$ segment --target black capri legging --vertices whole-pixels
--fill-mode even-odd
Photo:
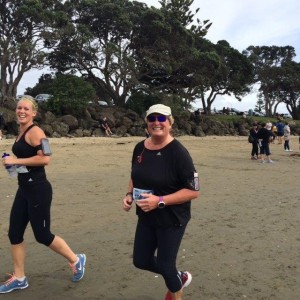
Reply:
[[[181,278],[180,280],[176,266],[176,260],[181,241],[185,231],[186,226],[177,227],[159,228],[146,224],[139,219],[136,230],[134,245],[133,260],[134,265],[138,268],[163,275],[167,287],[173,294],[182,288]],[[154,255],[157,248],[157,256]]]
[[[254,155],[258,156],[258,143],[256,139],[252,144],[252,147],[251,156],[256,156]]]
[[[22,243],[24,239],[24,233],[29,222],[30,222],[35,237],[38,242],[47,246],[51,244],[55,237],[50,230],[50,211],[52,199],[52,188],[50,183],[47,180],[42,182],[32,184],[30,183],[25,186],[19,186],[11,211],[10,218],[9,232],[8,234],[11,245],[16,245]]]

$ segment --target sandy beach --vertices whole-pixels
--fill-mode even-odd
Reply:
[[[178,138],[189,150],[199,174],[202,195],[192,203],[192,219],[187,228],[178,256],[178,269],[189,270],[193,275],[193,282],[184,292],[184,300],[228,300],[234,299],[293,300],[300,299],[300,157],[292,156],[283,150],[283,145],[270,144],[274,164],[263,164],[250,159],[251,146],[247,141],[247,137],[226,137],[212,136],[203,138],[183,136]],[[53,187],[54,194],[52,206],[52,232],[63,237],[75,252],[87,254],[86,274],[81,282],[71,283],[71,270],[65,260],[44,246],[36,244],[30,226],[26,232],[27,253],[26,270],[30,285],[27,289],[0,296],[4,299],[68,299],[137,300],[163,300],[166,290],[162,277],[136,269],[132,264],[132,251],[136,220],[135,209],[128,212],[123,211],[121,202],[127,189],[130,172],[130,164],[133,147],[143,137],[113,138],[50,138],[53,155],[51,163],[47,168],[48,177]],[[0,216],[0,280],[4,281],[6,274],[13,271],[7,235],[10,209],[17,187],[16,179],[9,178],[3,167],[0,172],[0,189],[1,193]],[[0,151],[11,153],[12,140],[1,140]],[[298,137],[292,137],[290,145],[299,154]]]

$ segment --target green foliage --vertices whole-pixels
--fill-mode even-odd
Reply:
[[[47,109],[58,115],[71,114],[78,117],[82,115],[88,104],[90,100],[91,102],[96,97],[94,89],[91,84],[87,82],[82,78],[72,75],[58,75],[53,81],[51,88],[49,88],[49,93],[54,96],[45,104]]]
[[[174,116],[186,116],[183,102],[175,95],[158,94],[154,94],[154,93],[150,95],[145,93],[141,91],[135,91],[130,97],[126,103],[126,108],[132,109],[134,111],[141,115],[143,115],[149,107],[155,104],[161,103],[170,107]],[[189,112],[186,114],[189,115]]]
[[[34,97],[39,94],[44,94],[42,93],[51,94],[51,87],[53,83],[53,79],[54,80],[51,74],[43,74],[39,79],[37,84],[33,87],[32,88],[30,87],[26,88],[25,93],[27,95],[31,95]]]
[[[290,87],[294,84],[293,80],[299,81],[299,75],[295,77],[292,75],[291,77],[287,76],[292,69],[288,67],[292,66],[292,60],[295,56],[295,49],[290,46],[279,47],[277,46],[249,46],[243,53],[251,62],[255,71],[255,81],[259,83],[260,85],[259,91],[264,100],[266,114],[269,116],[273,115],[279,102],[283,102],[283,99],[278,96],[283,94],[281,89],[285,89],[282,85],[291,79],[293,81],[288,84]],[[286,69],[283,67],[288,66]]]
[[[132,109],[134,111],[140,115],[143,115],[145,112],[150,106],[155,104],[159,102],[157,97],[155,96],[148,95],[144,93],[141,91],[136,91],[131,95],[126,103],[126,108]]]
[[[1,20],[0,33],[0,48],[1,90],[4,97],[15,97],[18,85],[25,72],[33,68],[40,68],[44,66],[48,54],[52,49],[47,51],[45,47],[50,46],[49,41],[58,39],[58,32],[68,21],[63,11],[61,1],[57,0],[21,0],[17,1],[0,1],[0,16]]]
[[[259,97],[255,106],[255,107],[254,111],[258,112],[262,112],[262,111],[265,107],[264,101],[263,100],[261,96],[259,96]]]

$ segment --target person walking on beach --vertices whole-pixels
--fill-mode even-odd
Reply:
[[[278,120],[278,122],[276,124],[277,128],[278,144],[282,144],[282,138],[284,135],[284,124],[280,121],[282,120]]]
[[[252,138],[252,142],[251,159],[253,160],[257,160],[258,158],[258,140],[257,136],[258,130],[258,123],[255,122],[250,130],[250,134]]]
[[[82,279],[85,271],[86,254],[75,254],[63,239],[50,231],[50,211],[52,199],[52,188],[50,182],[46,179],[45,166],[49,164],[51,152],[48,142],[42,129],[35,125],[33,121],[37,113],[37,105],[33,98],[29,96],[23,96],[17,104],[16,111],[17,120],[19,124],[19,134],[12,147],[12,151],[15,156],[7,156],[2,158],[2,162],[4,166],[18,165],[22,172],[18,173],[18,189],[11,210],[8,236],[11,244],[11,251],[14,267],[14,272],[6,282],[0,286],[0,293],[8,293],[17,289],[26,289],[29,285],[28,280],[25,274],[25,252],[24,233],[29,222],[30,222],[36,241],[50,248],[67,259],[73,272],[72,281],[76,282]]]
[[[277,128],[276,124],[274,124],[272,125],[272,129],[273,137],[271,143],[273,143],[274,144],[277,137]]]
[[[183,288],[189,286],[193,276],[187,271],[178,271],[176,265],[176,258],[187,224],[191,217],[191,200],[197,198],[199,194],[199,179],[191,157],[185,147],[177,140],[172,137],[170,133],[174,121],[170,107],[161,104],[157,104],[150,107],[146,113],[146,122],[150,137],[140,142],[135,146],[132,157],[131,174],[128,192],[123,200],[123,209],[129,212],[134,199],[136,204],[136,211],[138,218],[134,242],[133,263],[138,268],[162,275],[168,290],[165,300],[182,300]]]
[[[267,129],[267,125],[266,123],[262,123],[261,126],[262,126],[259,130],[257,134],[257,138],[261,140],[261,163],[264,163],[265,161],[264,157],[266,157],[268,163],[273,163],[273,162],[270,157],[271,154],[269,146],[270,141],[270,137],[272,137],[272,131]]]
[[[0,112],[0,140],[2,140],[3,136],[3,134],[2,129],[3,131],[5,121],[4,120],[3,114],[4,113]]]
[[[290,148],[289,142],[290,138],[290,127],[288,122],[285,122],[284,131],[284,150],[287,151],[293,151]]]

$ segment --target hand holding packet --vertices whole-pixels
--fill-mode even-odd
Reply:
[[[142,195],[143,194],[154,194],[154,191],[150,189],[145,189],[133,188],[133,198],[135,201],[142,200],[144,199]]]

